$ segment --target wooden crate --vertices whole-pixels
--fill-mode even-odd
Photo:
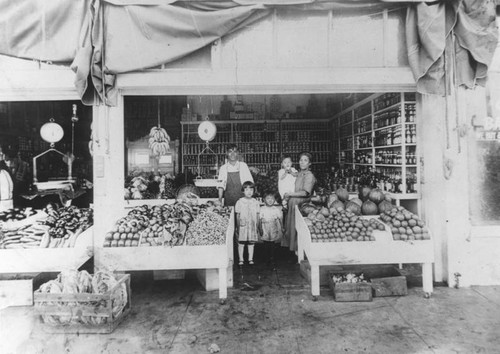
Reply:
[[[334,265],[325,265],[319,267],[320,277],[320,285],[325,286],[329,286],[329,274],[332,273],[340,272],[343,270],[342,266]],[[307,279],[308,283],[311,284],[311,270],[310,263],[306,260],[300,261],[300,273],[303,278]]]
[[[330,289],[332,290],[335,301],[340,302],[365,302],[372,301],[372,288],[370,283],[334,283],[332,279],[332,275],[339,273],[330,273],[329,280]]]
[[[377,297],[390,296],[399,296],[408,295],[408,288],[406,284],[406,277],[399,272],[397,268],[388,268],[385,274],[382,274],[376,277],[370,277],[371,282],[373,290],[373,296]]]
[[[121,275],[117,277],[118,282],[114,287],[103,294],[96,294],[80,293],[76,294],[52,293],[42,293],[38,291],[34,293],[35,312],[40,315],[40,322],[43,326],[43,330],[50,333],[111,333],[120,324],[130,311],[131,307],[130,275]],[[123,284],[125,284],[127,293],[127,301],[123,308],[116,314],[113,313],[113,299],[115,294],[121,290]],[[46,316],[63,316],[72,320],[67,323],[60,323],[57,319],[55,323],[48,321]],[[86,320],[89,317],[95,317],[104,318],[103,323],[99,324],[90,324]]]

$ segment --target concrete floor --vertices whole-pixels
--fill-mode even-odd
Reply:
[[[0,353],[175,353],[209,353],[208,347],[213,343],[219,346],[222,353],[500,353],[500,286],[457,289],[438,286],[430,299],[424,299],[421,287],[410,288],[408,297],[374,298],[373,302],[343,303],[335,302],[328,288],[322,288],[318,302],[311,301],[310,289],[306,281],[299,276],[299,266],[281,263],[276,271],[257,264],[252,271],[246,268],[234,272],[235,287],[230,290],[227,303],[220,306],[217,292],[205,292],[196,279],[152,281],[150,274],[132,274],[132,312],[113,333],[107,335],[47,334],[35,320],[32,307],[12,307],[0,311]]]

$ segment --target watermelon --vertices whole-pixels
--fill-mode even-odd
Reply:
[[[342,188],[338,188],[335,193],[340,201],[345,202],[349,200],[349,195],[348,191],[344,188],[340,187]]]
[[[359,189],[358,195],[360,200],[364,201],[368,200],[368,197],[371,191],[371,188],[367,186],[361,186]]]
[[[381,214],[385,212],[387,212],[396,207],[391,203],[385,200],[378,204],[378,212]]]
[[[345,205],[345,210],[349,211],[356,215],[360,215],[361,213],[361,206],[356,203],[352,201],[348,201]]]
[[[376,204],[378,204],[383,201],[385,200],[385,195],[381,189],[377,188],[371,190],[368,196],[368,199]]]
[[[369,200],[366,200],[361,207],[361,210],[363,215],[377,215],[378,211],[378,209],[377,205],[373,202]]]

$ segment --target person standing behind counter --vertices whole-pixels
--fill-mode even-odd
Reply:
[[[234,143],[228,146],[226,151],[227,155],[227,162],[220,168],[218,177],[220,184],[218,187],[220,201],[224,200],[224,206],[234,206],[238,200],[244,196],[242,189],[243,183],[248,181],[253,183],[254,181],[247,164],[239,160],[239,152],[238,148]]]

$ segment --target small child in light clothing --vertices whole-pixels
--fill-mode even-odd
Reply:
[[[287,209],[287,202],[284,198],[285,193],[291,193],[295,192],[295,182],[298,172],[292,165],[292,160],[290,156],[285,156],[282,161],[282,168],[278,172],[278,190],[282,200],[283,207]]]
[[[274,258],[276,245],[280,243],[283,235],[283,214],[280,206],[275,205],[275,194],[272,192],[266,192],[264,195],[264,199],[265,205],[260,207],[260,216],[262,228],[262,240],[264,243],[264,247],[268,264],[274,264]]]
[[[248,263],[253,266],[254,244],[260,241],[259,231],[260,227],[260,203],[253,197],[255,190],[255,186],[253,182],[248,181],[243,183],[242,189],[244,196],[237,201],[235,205],[236,220],[236,224],[238,231],[238,246],[239,264],[241,267],[244,263],[244,249],[246,245],[248,249]]]

